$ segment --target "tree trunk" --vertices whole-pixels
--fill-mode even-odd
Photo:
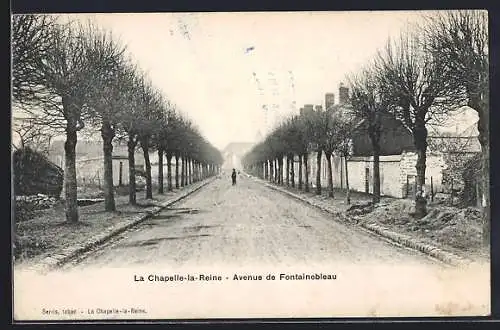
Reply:
[[[76,123],[72,123],[68,122],[66,132],[66,139],[64,147],[65,151],[65,169],[64,173],[65,177],[64,179],[65,191],[65,209],[66,221],[69,223],[74,223],[78,222],[79,218],[78,214],[77,193],[76,166],[76,152],[77,136]]]
[[[185,181],[187,187],[190,183],[190,160],[186,155],[186,159],[185,176]]]
[[[280,177],[279,175],[280,185],[284,185],[285,181],[285,177],[284,173],[285,169],[284,163],[283,156],[280,156],[279,161],[279,171]]]
[[[186,186],[188,185],[188,159],[186,155],[184,155],[183,158],[183,176],[184,180],[183,181],[183,185]]]
[[[304,168],[305,174],[305,192],[309,192],[310,191],[309,180],[309,168],[308,153],[304,154],[304,164],[305,170]]]
[[[290,187],[290,155],[287,155],[286,158],[286,183],[287,187]]]
[[[486,246],[490,245],[491,228],[490,205],[490,166],[489,157],[490,153],[489,142],[489,107],[478,106],[474,109],[481,109],[478,111],[479,119],[478,123],[479,137],[479,141],[481,145],[481,164],[482,168],[481,183],[481,189],[482,193],[481,200],[482,218],[483,222],[482,231],[483,244]]]
[[[303,169],[302,160],[303,156],[299,154],[298,161],[299,161],[298,168],[298,189],[301,190],[302,190],[303,186]]]
[[[128,153],[129,175],[129,204],[134,205],[136,204],[136,192],[135,169],[135,152],[136,142],[134,138],[134,137],[129,134],[129,137],[127,145],[128,149]]]
[[[114,196],[113,173],[113,169],[112,156],[113,148],[112,141],[115,134],[109,122],[103,121],[101,128],[101,134],[103,141],[104,170],[104,189],[105,207],[105,211],[111,212],[116,211],[115,201]]]
[[[275,158],[274,161],[274,183],[280,184],[279,183],[279,174],[280,172],[278,168],[279,167],[278,162],[278,158]]]
[[[316,195],[321,195],[321,164],[322,150],[318,150],[317,153],[317,161],[316,180]]]
[[[197,182],[199,181],[197,173],[197,161],[194,161],[193,159],[192,166],[192,170],[193,182]]]
[[[163,166],[163,151],[160,147],[158,150],[158,183],[159,187],[158,188],[158,192],[159,194],[163,194],[164,192],[164,185]]]
[[[273,180],[273,161],[271,160],[268,161],[269,171],[269,181],[272,182]]]
[[[332,154],[330,153],[325,152],[326,157],[328,166],[328,191],[329,189],[328,195],[329,197],[334,198],[333,180],[332,173],[332,167],[331,158]]]
[[[149,146],[148,144],[149,142],[147,138],[143,138],[141,141],[141,147],[143,151],[145,161],[146,179],[146,199],[151,199],[153,198],[152,193],[152,184],[151,169],[151,165],[149,157]]]
[[[198,176],[198,161],[195,160],[193,163],[193,175],[195,182],[201,181],[200,180],[200,178]]]
[[[172,155],[171,153],[167,153],[167,174],[168,186],[168,190],[171,191],[173,190],[172,179],[172,174],[171,165]]]
[[[197,173],[197,167],[196,169],[197,163],[196,159],[195,161],[194,159],[192,162],[192,180],[195,184],[198,180]]]
[[[175,155],[176,164],[175,167],[175,181],[176,181],[175,185],[176,189],[179,189],[180,184],[179,179],[179,155],[177,152]]]
[[[414,136],[414,142],[416,149],[417,155],[416,170],[417,174],[416,181],[415,208],[415,216],[419,219],[423,217],[427,214],[426,205],[427,202],[425,196],[425,182],[426,160],[427,138],[427,130],[425,126],[425,121],[421,118],[417,118],[415,123]]]
[[[481,198],[480,202],[482,210],[482,218],[483,222],[482,231],[483,245],[490,246],[491,225],[490,208],[490,176],[489,147],[490,143],[489,132],[489,112],[490,114],[489,95],[490,87],[488,74],[487,70],[483,73],[480,68],[475,67],[469,71],[471,75],[466,85],[466,89],[468,98],[468,106],[477,111],[479,119],[477,125],[479,134],[478,138],[481,146]]]
[[[291,154],[290,160],[291,166],[291,184],[292,188],[295,188],[295,177],[294,160],[294,154]]]
[[[271,162],[272,169],[271,174],[272,172],[271,178],[272,176],[272,180],[271,180],[274,184],[276,177],[276,167],[275,163],[276,161],[274,158]]]
[[[345,173],[346,181],[345,179],[346,185],[346,204],[349,205],[350,205],[350,190],[348,176],[348,159],[347,155],[344,156],[345,166]]]
[[[185,183],[185,158],[182,154],[180,158],[181,163],[180,176],[181,174],[180,182],[180,186],[183,187],[184,187]]]
[[[188,166],[188,174],[189,184],[192,184],[193,183],[192,170],[192,161],[193,160],[189,159]]]
[[[283,156],[280,156],[278,164],[279,174],[279,184],[282,185],[284,184],[284,167]]]
[[[373,153],[373,160],[374,158],[373,167],[373,191],[372,200],[374,204],[380,202],[380,167],[380,147],[378,141],[373,141],[372,139]]]

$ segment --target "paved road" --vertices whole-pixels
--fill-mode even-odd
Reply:
[[[431,260],[419,253],[396,247],[355,227],[342,225],[333,220],[332,216],[266,187],[252,179],[240,176],[236,186],[232,186],[229,178],[217,180],[193,195],[169,208],[132,230],[121,235],[119,239],[82,260],[76,267],[78,268],[91,266],[124,267],[162,263],[179,266],[198,266],[219,264],[243,266],[253,264],[285,265],[339,263],[360,265],[369,264],[397,265],[403,263],[407,265],[437,265],[435,261]]]

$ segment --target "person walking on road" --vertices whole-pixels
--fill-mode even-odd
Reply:
[[[237,173],[236,175],[236,171],[233,167],[232,176],[231,174],[232,180],[232,185],[236,185],[236,179]]]

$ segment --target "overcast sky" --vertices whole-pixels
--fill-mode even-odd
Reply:
[[[382,46],[390,35],[396,35],[407,23],[418,19],[419,12],[354,12],[248,13],[159,13],[78,15],[82,19],[92,18],[101,26],[111,30],[141,67],[147,71],[154,84],[158,88],[195,122],[209,141],[219,148],[224,148],[229,142],[254,142],[259,131],[265,135],[265,105],[271,113],[287,114],[307,103],[323,104],[325,92],[333,92],[338,99],[338,85],[346,74],[362,65],[372,58],[377,49]]]

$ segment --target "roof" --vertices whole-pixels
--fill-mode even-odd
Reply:
[[[413,139],[410,131],[405,127],[401,121],[397,119],[394,115],[387,111],[381,111],[381,121],[380,156],[398,155],[405,151],[415,150],[414,149]],[[370,156],[373,154],[373,150],[368,132],[365,128],[368,122],[364,119],[360,119],[353,137],[353,156]],[[338,104],[328,108],[334,111],[340,111],[354,115],[352,106],[348,104]]]
[[[428,139],[429,150],[436,151],[471,153],[481,152],[481,146],[478,139],[477,114],[473,109],[467,107],[451,111],[445,121],[438,125],[433,125],[428,128],[429,132]],[[390,155],[399,154],[405,151],[414,151],[415,149],[411,132],[403,125],[403,123],[388,111],[382,111],[382,134],[380,142],[381,150],[381,155]],[[361,120],[357,128],[358,133],[353,139],[353,156],[370,156],[372,153],[371,143],[367,131],[362,127],[367,121]],[[352,106],[345,104],[337,105],[329,107],[335,111],[352,111]]]

